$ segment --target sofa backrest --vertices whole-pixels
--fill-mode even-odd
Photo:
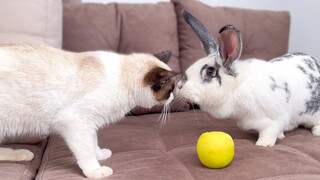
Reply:
[[[173,55],[169,62],[169,66],[176,72],[180,72],[179,62],[178,64],[179,51],[176,16],[173,3],[164,2],[155,4],[117,4],[113,3],[105,5],[103,4],[73,4],[64,6],[63,27],[63,48],[67,50],[79,52],[93,50],[108,50],[126,54],[134,52],[144,52],[154,54],[166,50],[171,50]]]
[[[190,28],[184,21],[182,17],[182,10],[187,10],[201,20],[213,35],[216,36],[220,28],[227,24],[231,24],[238,28],[242,33],[243,39],[243,51],[241,59],[245,59],[254,57],[268,60],[286,53],[288,48],[288,44],[290,21],[290,16],[288,12],[268,11],[243,9],[220,7],[212,7],[198,1],[190,0],[172,0],[172,2],[163,2],[155,4],[123,4],[119,3],[103,4],[99,4],[77,3],[64,6],[63,27],[63,48],[70,51],[107,50],[123,53],[141,52],[156,53],[167,49],[173,51],[173,56],[169,63],[173,70],[178,72],[184,71],[196,60],[204,56],[204,53],[197,38]]]

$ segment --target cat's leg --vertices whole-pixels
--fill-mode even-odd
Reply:
[[[62,125],[64,128],[60,133],[75,156],[77,160],[78,165],[82,170],[85,176],[92,178],[100,178],[109,176],[113,173],[112,169],[106,166],[100,166],[96,156],[95,147],[95,137],[88,125],[82,122],[81,124],[77,122],[72,123],[68,122]]]
[[[101,149],[98,145],[98,141],[97,134],[98,133],[94,132],[95,148],[96,155],[98,160],[104,160],[109,158],[110,156],[111,158],[112,152],[110,149],[105,148]]]
[[[16,150],[9,148],[2,148],[1,146],[0,151],[0,160],[3,161],[30,161],[34,158],[34,154],[30,151],[26,149],[16,149]]]

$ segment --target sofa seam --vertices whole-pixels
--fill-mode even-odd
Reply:
[[[119,12],[119,7],[118,3],[115,3],[115,7],[116,19],[117,28],[119,28],[119,31],[115,30],[118,32],[118,41],[116,49],[117,52],[119,52],[122,40],[122,36],[123,30],[122,26],[123,26],[122,24],[123,22],[121,14]]]
[[[49,142],[48,142],[46,146],[46,150],[49,150],[48,151],[47,160],[44,164],[42,170],[43,168],[43,172],[44,172],[48,165],[49,161],[49,159],[51,152],[53,144],[53,143],[56,138],[55,136],[51,136],[52,140],[48,139]],[[40,173],[42,174],[40,175],[39,172],[35,178],[35,179],[39,179],[37,177],[39,177],[40,178],[41,175],[41,180],[42,178],[43,180],[44,173]],[[46,154],[46,151],[43,153],[42,159],[40,160],[43,160],[43,158]],[[41,168],[42,163],[41,162],[40,166]],[[40,168],[38,169],[40,170]]]
[[[168,150],[164,143],[164,142],[160,135],[160,132],[157,133],[161,143],[165,150],[165,153],[170,155],[177,164],[186,174],[188,176],[192,179],[194,180],[195,179],[192,175],[180,160],[170,152]]]

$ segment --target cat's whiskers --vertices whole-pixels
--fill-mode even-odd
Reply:
[[[200,127],[198,117],[195,110],[194,105],[195,104],[191,104],[192,106],[193,112],[195,116],[197,123],[198,127],[199,125]]]
[[[201,113],[203,114],[207,121],[211,123],[211,122],[206,113],[207,112],[205,112],[200,108]]]
[[[184,106],[184,105],[186,101],[186,99],[182,97],[179,96],[178,99],[178,103],[179,101],[180,105],[177,110],[177,111],[181,111]]]

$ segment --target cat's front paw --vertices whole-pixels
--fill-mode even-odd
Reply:
[[[276,139],[270,138],[259,138],[255,145],[259,146],[268,147],[273,147],[275,145],[276,141]]]
[[[30,161],[34,158],[34,154],[30,151],[25,149],[19,149],[17,150],[13,150],[12,154],[11,155],[12,160],[17,161]]]
[[[97,153],[97,159],[100,160],[104,160],[109,158],[110,156],[111,158],[112,152],[110,149],[99,149]]]
[[[106,166],[101,166],[103,167],[99,167],[99,168],[94,170],[90,172],[84,172],[84,173],[88,178],[92,178],[99,179],[105,177],[107,177],[113,174],[113,170],[110,168]]]

